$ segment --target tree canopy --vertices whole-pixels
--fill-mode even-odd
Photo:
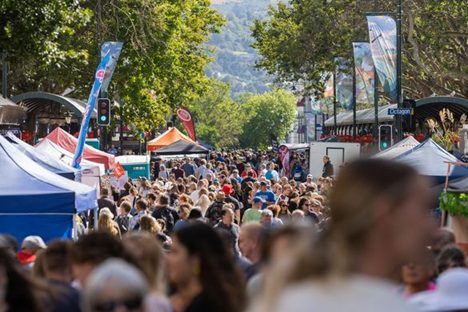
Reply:
[[[333,61],[335,57],[345,57],[352,60],[352,41],[368,40],[367,27],[364,13],[373,11],[396,12],[396,1],[376,1],[377,7],[373,7],[373,1],[351,0],[289,0],[287,4],[282,3],[270,8],[268,19],[256,21],[252,31],[255,40],[254,47],[259,51],[261,58],[257,65],[276,77],[281,82],[299,82],[305,85],[308,90],[320,93],[324,88],[324,72],[332,72],[335,65]],[[467,80],[468,70],[467,65],[468,1],[434,0],[409,0],[403,2],[403,89],[407,96],[416,98],[428,96],[432,94],[448,94],[453,92],[464,97],[468,96]]]
[[[8,52],[10,64],[10,92],[14,94],[34,90],[62,93],[66,88],[74,89],[72,97],[87,98],[96,66],[99,61],[99,45],[105,41],[123,41],[124,47],[109,92],[110,97],[121,103],[125,122],[136,126],[137,130],[150,130],[162,125],[166,116],[178,106],[185,105],[206,90],[209,81],[205,73],[205,67],[210,61],[205,45],[211,33],[219,31],[224,22],[222,16],[210,7],[210,0],[68,0],[48,1],[40,0],[35,2],[7,0],[0,3],[0,12],[8,18],[1,21],[0,36],[2,48]]]

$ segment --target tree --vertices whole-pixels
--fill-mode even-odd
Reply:
[[[210,86],[206,92],[190,103],[189,107],[194,117],[197,134],[197,137],[217,148],[231,148],[239,146],[239,137],[242,132],[242,127],[244,120],[244,115],[239,104],[234,102],[231,98],[229,86],[222,82],[212,79],[210,82]]]
[[[0,19],[0,52],[8,52],[7,58],[10,63],[9,80],[9,92],[15,94],[35,90],[42,90],[59,93],[63,92],[65,88],[74,84],[76,77],[85,68],[89,61],[89,51],[86,46],[80,45],[81,30],[90,23],[92,16],[92,11],[81,6],[80,1],[72,0],[61,0],[51,1],[45,0],[27,1],[1,0],[0,5],[0,15],[4,18]]]
[[[279,82],[299,82],[304,84],[309,91],[320,93],[324,90],[324,72],[329,72],[334,70],[333,58],[339,56],[352,60],[352,40],[368,40],[367,27],[364,12],[375,11],[396,12],[396,1],[377,1],[378,7],[374,10],[372,1],[352,0],[289,0],[289,4],[280,4],[270,8],[268,19],[256,22],[252,30],[255,40],[254,47],[259,51],[261,58],[257,65],[277,77]],[[415,98],[428,96],[432,94],[448,94],[454,91],[457,95],[468,97],[467,81],[468,75],[467,61],[468,7],[467,1],[435,0],[408,0],[403,2],[404,6],[403,21],[403,76],[402,87],[406,94]]]
[[[246,115],[242,134],[240,138],[241,147],[261,148],[265,148],[271,144],[271,139],[274,138],[278,140],[284,139],[294,120],[296,111],[296,104],[297,100],[295,96],[289,92],[279,89],[260,95],[246,95],[241,98],[240,103],[241,109]]]
[[[205,67],[211,61],[205,45],[211,33],[219,31],[223,23],[223,17],[210,7],[210,0],[65,0],[33,2],[8,0],[0,5],[1,11],[7,18],[0,39],[8,41],[6,47],[10,54],[11,68],[15,75],[11,81],[11,89],[16,93],[38,89],[61,94],[68,86],[75,89],[71,96],[84,99],[88,97],[95,69],[100,57],[99,47],[105,41],[121,41],[125,44],[109,90],[109,96],[121,104],[125,123],[134,125],[139,131],[152,130],[164,124],[166,118],[178,107],[187,104],[207,89],[209,81],[205,73]],[[22,42],[32,47],[19,48]],[[10,16],[10,11],[17,12]]]

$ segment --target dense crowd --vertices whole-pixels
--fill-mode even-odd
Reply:
[[[28,236],[18,247],[16,241],[6,234],[0,237],[0,311],[145,311],[166,312],[221,311],[226,312],[251,311],[468,311],[468,271],[464,253],[456,246],[453,234],[447,229],[437,227],[430,210],[435,204],[427,182],[409,167],[383,160],[360,160],[344,166],[335,179],[333,164],[324,156],[322,177],[314,177],[309,174],[305,154],[298,153],[291,156],[290,171],[286,174],[276,154],[243,151],[213,154],[207,159],[155,160],[152,180],[143,178],[125,183],[123,189],[102,187],[97,221],[92,213],[75,216],[79,234],[76,241],[51,241],[46,245],[39,236]]]

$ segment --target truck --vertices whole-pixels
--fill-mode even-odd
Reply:
[[[326,154],[329,158],[334,168],[335,177],[338,173],[340,168],[343,164],[359,158],[361,153],[361,147],[359,143],[349,143],[327,142],[312,142],[310,145],[309,172],[315,179],[317,179],[322,176],[323,164],[323,158]]]

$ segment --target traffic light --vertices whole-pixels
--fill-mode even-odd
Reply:
[[[111,109],[110,100],[106,98],[100,98],[97,103],[98,117],[98,124],[101,126],[108,126],[110,123]]]
[[[393,127],[390,125],[382,125],[380,126],[379,127],[379,150],[381,151],[385,150],[389,148],[393,145]]]

